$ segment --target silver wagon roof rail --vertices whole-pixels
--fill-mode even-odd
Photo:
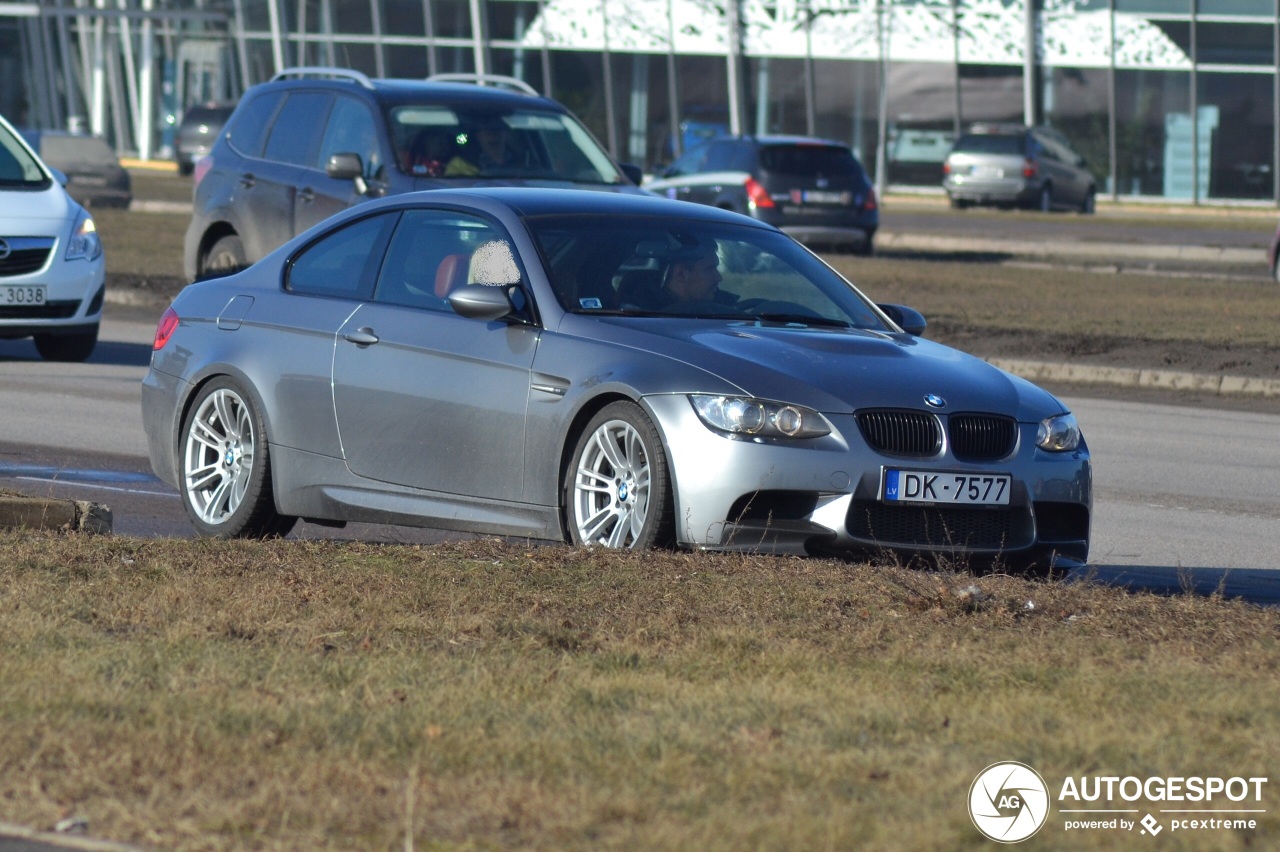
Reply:
[[[526,94],[534,96],[540,96],[539,92],[526,82],[517,78],[504,75],[460,72],[456,73],[444,73],[432,75],[426,78],[428,82],[457,82],[504,87]]]
[[[374,85],[369,77],[363,73],[352,69],[334,67],[304,66],[283,69],[271,78],[273,82],[278,80],[304,78],[325,78],[349,80],[358,84],[367,89],[373,89]]]

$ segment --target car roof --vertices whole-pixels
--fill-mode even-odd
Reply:
[[[762,146],[766,145],[829,146],[847,148],[851,147],[837,140],[815,137],[796,135],[770,134],[759,135],[750,134],[737,136],[727,135],[718,136],[709,141],[714,142],[727,140],[734,141],[751,142]]]
[[[271,81],[254,86],[255,90],[297,89],[301,88],[372,94],[379,102],[390,105],[420,104],[424,101],[447,106],[474,107],[485,107],[496,110],[530,108],[563,113],[569,112],[563,105],[552,99],[491,86],[454,82],[436,82],[412,79],[384,78],[369,79],[371,90],[353,80],[316,77],[298,77]]]
[[[634,216],[657,216],[737,224],[772,230],[771,226],[745,216],[711,206],[664,198],[659,196],[574,189],[487,186],[461,189],[441,189],[400,194],[375,202],[379,207],[428,202],[447,204],[456,203],[483,206],[495,204],[507,207],[520,217],[551,215]],[[371,205],[361,205],[352,210],[369,210]]]

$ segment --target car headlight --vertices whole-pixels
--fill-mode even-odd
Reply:
[[[67,260],[83,259],[91,261],[97,259],[102,253],[102,245],[96,229],[96,225],[88,212],[82,209],[79,213],[69,241],[66,256]]]
[[[689,398],[700,419],[711,428],[733,434],[777,438],[810,438],[824,436],[832,431],[831,425],[820,413],[805,407],[744,397],[692,394]]]
[[[1045,419],[1039,424],[1036,441],[1038,447],[1051,452],[1063,452],[1075,450],[1079,445],[1081,436],[1078,424],[1075,417],[1070,412]]]

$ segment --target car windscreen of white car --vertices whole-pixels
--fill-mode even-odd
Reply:
[[[51,179],[16,137],[4,125],[0,125],[0,186],[8,188],[40,189],[49,186]]]

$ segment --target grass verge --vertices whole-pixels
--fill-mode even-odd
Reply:
[[[1102,588],[807,560],[688,554],[610,554],[479,541],[430,548],[322,542],[187,542],[0,532],[0,685],[0,819],[46,828],[67,814],[88,818],[93,835],[165,848],[408,848],[435,848],[658,849],[989,848],[970,824],[964,803],[973,776],[997,759],[1027,761],[1055,787],[1066,775],[1267,775],[1279,762],[1280,613],[1214,598],[1134,596]],[[1162,848],[1230,849],[1269,845],[1280,831],[1271,794],[1257,831],[1161,837]],[[1036,838],[1037,848],[1119,848],[1125,836],[1066,834],[1056,816]]]

